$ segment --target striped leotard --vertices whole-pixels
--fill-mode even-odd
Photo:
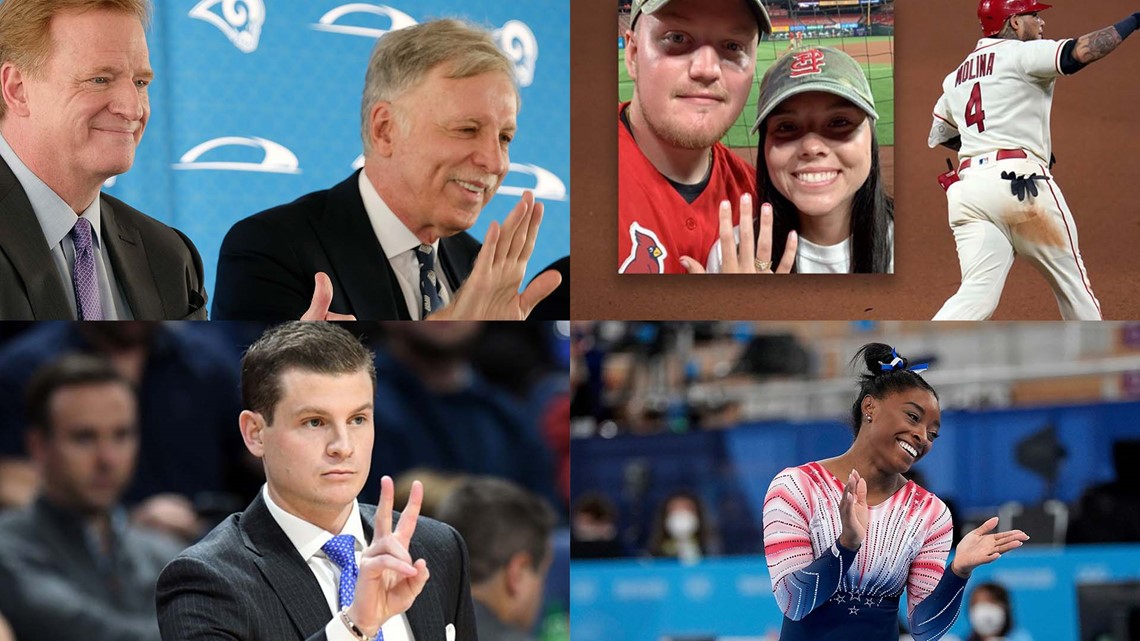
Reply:
[[[915,641],[933,641],[942,637],[957,617],[966,581],[944,568],[952,540],[952,520],[948,509],[938,497],[910,481],[885,501],[870,508],[870,520],[862,546],[856,551],[847,550],[837,543],[843,526],[839,510],[844,484],[821,465],[815,462],[783,470],[771,483],[764,502],[764,531],[765,553],[777,602],[785,616],[780,641],[857,641],[898,638],[898,607],[903,588],[907,588],[910,629]]]

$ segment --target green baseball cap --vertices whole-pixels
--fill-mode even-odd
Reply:
[[[630,17],[630,22],[631,28],[641,13],[651,14],[666,5],[670,0],[633,0]],[[770,18],[763,4],[762,0],[750,0],[749,4],[755,14],[761,33],[772,33],[772,26]]]
[[[755,133],[772,110],[785,100],[797,94],[814,91],[826,92],[846,99],[862,109],[874,120],[878,117],[869,83],[860,64],[841,50],[821,46],[790,51],[778,59],[766,72],[761,82],[757,118],[750,132]]]

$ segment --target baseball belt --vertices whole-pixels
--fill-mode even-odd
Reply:
[[[1014,150],[997,150],[995,159],[999,161],[1009,159],[1024,159],[1028,157],[1028,155],[1025,151],[1018,149]],[[960,163],[958,170],[960,171],[970,167],[973,159],[971,158],[967,158]]]

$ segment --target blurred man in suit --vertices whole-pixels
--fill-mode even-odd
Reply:
[[[104,180],[129,170],[150,115],[148,87],[153,77],[144,30],[150,8],[147,0],[5,0],[0,5],[0,203],[0,319],[206,319],[202,261],[192,242],[185,235],[100,192]]]
[[[371,355],[347,330],[328,323],[291,322],[268,330],[247,352],[242,362],[242,392],[245,409],[238,418],[247,449],[263,461],[267,484],[243,513],[235,514],[167,566],[158,580],[158,618],[164,640],[228,639],[255,640],[374,639],[381,630],[386,641],[474,639],[475,632],[465,546],[455,530],[419,515],[423,487],[415,483],[403,515],[393,513],[394,491],[390,477],[383,478],[379,507],[359,505],[356,499],[369,473],[374,432],[375,373]]]
[[[553,558],[551,534],[557,518],[549,505],[537,496],[510,482],[490,477],[475,477],[464,481],[448,495],[439,509],[438,518],[458,530],[471,550],[471,584],[480,641],[534,641],[531,632],[535,626],[543,599],[543,586]]]
[[[498,189],[509,169],[509,146],[515,134],[519,100],[512,64],[487,32],[455,20],[438,20],[387,33],[376,44],[367,71],[361,112],[364,168],[339,184],[237,222],[227,234],[220,251],[214,314],[216,318],[273,320],[299,317],[309,303],[315,277],[326,275],[332,282],[331,311],[365,320],[476,319],[521,320],[562,281],[557,271],[544,271],[519,293],[542,217],[543,206],[528,191],[504,221],[491,223],[482,245],[466,232]]]
[[[28,507],[0,517],[0,601],[18,639],[60,639],[78,636],[94,641],[153,641],[160,638],[155,616],[154,584],[162,568],[182,547],[165,537],[130,526],[119,501],[133,474],[139,443],[136,400],[132,385],[106,360],[91,356],[70,354],[39,369],[28,391],[29,449],[42,474],[42,488],[37,501]]]

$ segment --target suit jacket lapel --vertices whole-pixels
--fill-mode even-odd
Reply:
[[[407,616],[416,641],[445,641],[445,623],[442,613],[449,610],[440,600],[440,590],[434,589],[430,580],[424,589],[407,612]],[[409,549],[409,553],[413,559],[426,558],[427,554],[414,536]]]
[[[362,319],[411,319],[391,267],[369,221],[358,186],[358,172],[330,190],[326,210],[315,215],[313,221],[314,231],[336,273],[331,275],[335,286],[339,281],[351,313]]]
[[[161,293],[154,278],[139,231],[125,221],[119,220],[109,202],[101,197],[101,214],[102,238],[110,257],[117,282],[122,288],[134,318],[165,318],[172,315],[165,313],[162,303]]]
[[[441,614],[447,610],[440,599],[440,590],[435,587],[439,584],[429,581],[406,614],[416,641],[445,641],[445,621]],[[361,505],[361,516],[365,535],[370,543],[374,534],[373,524],[375,517],[375,507]],[[428,558],[423,546],[414,536],[409,549],[409,553],[413,559]],[[400,512],[394,512],[393,528],[399,520]]]
[[[286,612],[302,639],[325,627],[330,619],[330,613],[319,583],[270,513],[260,492],[243,514],[240,523],[243,535],[243,542],[254,556],[254,560],[270,587],[278,596]]]
[[[25,286],[33,315],[37,319],[74,319],[64,286],[54,262],[45,237],[27,195],[6,162],[0,159],[0,250],[6,255]]]
[[[470,270],[465,266],[461,273],[458,263],[463,259],[456,256],[459,252],[452,247],[452,242],[451,237],[440,238],[440,258],[442,266],[449,283],[452,293],[456,292],[464,282],[467,274]]]

